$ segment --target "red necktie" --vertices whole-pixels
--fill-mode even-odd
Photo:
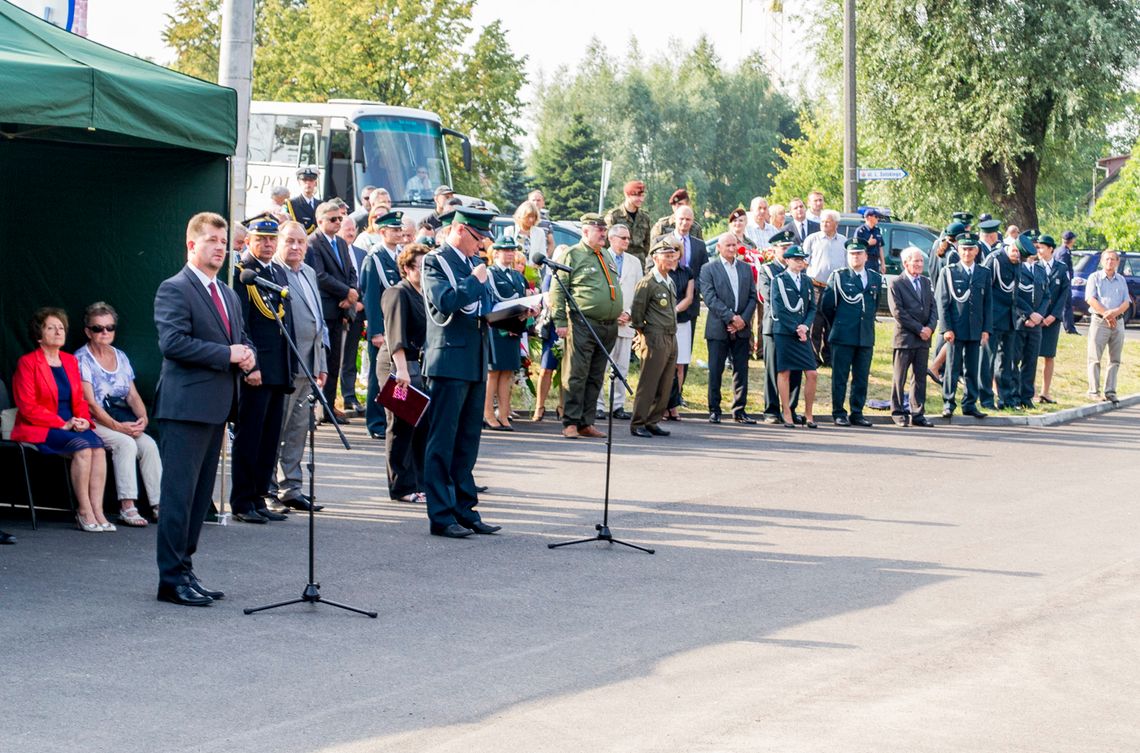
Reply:
[[[230,322],[215,283],[211,282],[208,287],[215,306],[221,318],[228,336],[232,336]]]

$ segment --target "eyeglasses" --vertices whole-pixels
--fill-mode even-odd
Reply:
[[[631,236],[628,235],[624,236],[619,235],[615,236],[610,236],[614,239],[629,240],[631,240]]]
[[[110,325],[89,325],[88,329],[90,329],[93,333],[100,334],[104,332],[114,333],[118,325],[112,324]]]
[[[344,217],[342,216],[336,216],[332,217],[326,217],[325,219],[330,222],[339,222],[343,221]]]

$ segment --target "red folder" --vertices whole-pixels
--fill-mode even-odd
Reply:
[[[425,414],[431,399],[428,395],[411,385],[404,387],[398,384],[393,373],[389,375],[376,399],[378,403],[395,414],[398,418],[416,427]]]

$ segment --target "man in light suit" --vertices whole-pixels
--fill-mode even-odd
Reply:
[[[628,378],[629,367],[635,330],[630,326],[630,311],[636,286],[641,277],[639,266],[635,257],[625,255],[631,239],[629,228],[618,222],[607,230],[611,253],[617,266],[619,285],[622,291],[623,310],[617,321],[618,325],[618,333],[611,355],[623,375]],[[624,409],[626,395],[625,387],[615,383],[613,393],[613,418],[621,420],[629,420],[632,415]],[[596,417],[600,420],[606,418],[609,402],[609,388],[603,388],[598,394]],[[612,375],[607,377],[612,380]]]
[[[190,219],[186,234],[187,266],[160,285],[154,300],[155,324],[163,360],[155,397],[155,415],[161,431],[160,451],[164,468],[161,485],[162,511],[158,526],[156,559],[159,571],[158,599],[179,605],[207,606],[225,594],[206,588],[194,574],[192,559],[213,491],[225,423],[236,416],[240,376],[256,369],[256,354],[246,335],[237,294],[216,279],[225,262],[227,245],[226,222],[219,214],[199,213]]]
[[[900,256],[905,272],[893,279],[888,287],[888,307],[896,322],[893,344],[893,372],[891,406],[892,418],[895,424],[902,427],[909,426],[929,427],[933,425],[924,415],[928,362],[932,337],[937,326],[938,316],[933,289],[929,278],[922,275],[924,261],[921,250],[912,246],[904,250]],[[909,370],[913,380],[909,398],[909,410],[902,405]]]
[[[290,290],[291,310],[296,342],[302,361],[307,365],[320,387],[327,379],[328,332],[323,317],[319,285],[314,269],[303,263],[307,246],[307,238],[301,223],[287,222],[279,227],[277,248],[273,263]],[[306,374],[298,367],[293,384],[293,392],[286,398],[278,457],[278,477],[275,492],[283,506],[307,512],[313,501],[302,491],[302,459],[310,423],[310,400],[312,390]],[[323,506],[317,505],[312,508],[319,511]]]
[[[721,236],[717,247],[719,258],[705,265],[701,272],[699,286],[708,311],[705,329],[709,358],[708,400],[711,423],[720,423],[721,384],[726,358],[732,358],[734,397],[732,406],[733,418],[737,423],[748,424],[757,422],[746,413],[750,340],[750,325],[757,302],[756,287],[751,266],[736,259],[737,248],[733,235],[727,233]]]
[[[322,309],[330,341],[330,350],[328,354],[329,376],[322,389],[329,406],[334,406],[341,363],[342,346],[347,322],[356,316],[356,304],[359,300],[356,273],[351,260],[348,245],[336,234],[346,216],[344,210],[331,201],[318,206],[316,215],[319,229],[310,235],[305,262],[315,270],[321,293]],[[325,416],[324,420],[346,424],[350,422],[345,413],[333,407],[334,416]]]

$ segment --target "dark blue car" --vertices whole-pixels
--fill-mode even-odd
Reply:
[[[1074,274],[1072,282],[1071,295],[1075,319],[1079,321],[1088,315],[1088,306],[1085,297],[1085,283],[1087,278],[1100,267],[1101,250],[1074,252]],[[1132,302],[1131,308],[1125,312],[1124,319],[1126,325],[1140,314],[1140,253],[1121,253],[1118,273],[1126,279]]]

